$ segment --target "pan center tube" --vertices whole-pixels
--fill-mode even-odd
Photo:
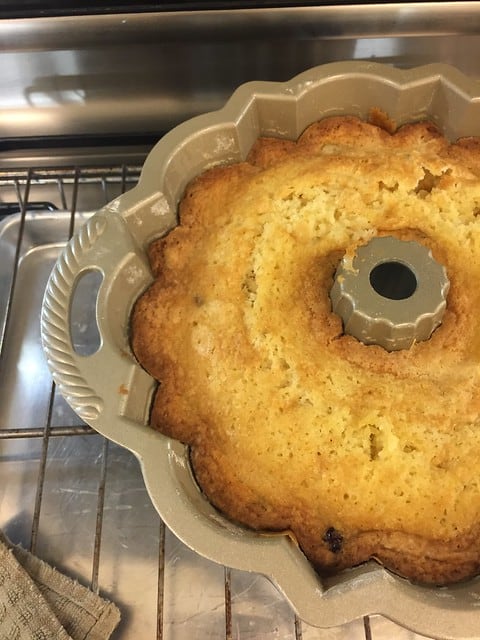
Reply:
[[[330,293],[333,311],[342,318],[344,331],[367,345],[378,345],[389,351],[408,349],[416,342],[427,340],[441,323],[446,306],[449,282],[445,268],[436,261],[427,247],[416,241],[404,241],[392,236],[375,237],[366,244],[358,247],[354,255],[346,254],[338,266]]]

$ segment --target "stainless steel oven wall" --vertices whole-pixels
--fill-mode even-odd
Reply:
[[[46,18],[0,20],[0,150],[5,163],[19,139],[33,139],[32,143],[47,136],[95,136],[102,137],[102,145],[115,144],[120,137],[148,135],[153,139],[190,116],[220,107],[237,85],[250,80],[285,80],[309,67],[326,62],[347,59],[370,59],[407,67],[438,61],[452,64],[469,75],[479,75],[480,45],[480,2],[407,3],[267,8],[214,11],[187,11]]]

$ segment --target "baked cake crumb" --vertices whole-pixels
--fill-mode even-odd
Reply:
[[[180,206],[180,223],[171,233],[153,243],[149,253],[155,281],[134,306],[131,329],[132,346],[139,361],[159,383],[151,414],[151,425],[190,446],[193,471],[209,500],[232,519],[260,531],[291,531],[305,554],[321,573],[330,573],[375,558],[390,569],[416,581],[445,585],[479,573],[480,486],[477,472],[480,460],[480,286],[480,142],[470,138],[451,145],[430,122],[402,126],[393,132],[353,117],[332,117],[311,125],[296,142],[259,138],[245,162],[209,170],[190,183]],[[421,242],[446,269],[451,284],[443,322],[429,340],[397,353],[366,345],[343,333],[341,320],[332,312],[329,297],[334,272],[343,255],[380,234]]]

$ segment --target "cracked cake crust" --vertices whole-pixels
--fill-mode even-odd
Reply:
[[[131,325],[132,347],[140,363],[159,383],[151,413],[151,426],[191,446],[193,472],[209,500],[230,518],[260,531],[291,531],[306,556],[321,573],[332,573],[373,558],[414,581],[446,585],[480,572],[479,520],[480,508],[479,458],[480,454],[480,332],[477,321],[480,301],[480,145],[479,139],[469,138],[450,144],[431,123],[423,122],[388,130],[353,117],[332,117],[311,125],[296,142],[266,138],[258,139],[245,162],[211,169],[190,183],[180,205],[179,226],[150,246],[149,257],[155,280],[134,306]],[[379,234],[421,241],[447,270],[450,288],[443,322],[428,341],[391,354],[378,346],[367,346],[343,333],[341,321],[331,310],[329,292],[340,257]]]

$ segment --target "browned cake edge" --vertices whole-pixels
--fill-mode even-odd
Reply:
[[[150,319],[162,305],[162,290],[175,285],[174,261],[169,260],[168,270],[164,269],[165,238],[152,243],[148,254],[156,281],[137,302],[132,313],[131,336],[133,350],[141,365],[161,383],[152,407],[151,426],[192,446],[192,466],[199,485],[212,503],[230,518],[251,528],[263,531],[290,530],[292,521],[296,522],[294,536],[302,550],[321,573],[335,572],[374,558],[393,571],[412,580],[424,583],[447,584],[473,576],[480,571],[480,551],[475,543],[480,533],[477,526],[466,536],[439,542],[397,531],[372,532],[338,531],[332,523],[309,522],[307,512],[295,513],[291,505],[285,505],[285,510],[273,511],[240,483],[235,483],[231,460],[222,459],[222,450],[203,446],[208,438],[197,439],[190,431],[190,425],[174,418],[192,407],[178,411],[178,404],[184,402],[187,408],[190,398],[168,392],[175,388],[177,374],[174,363],[151,350]],[[222,173],[232,180],[272,165],[288,154],[302,154],[321,137],[325,142],[331,137],[332,143],[341,144],[343,135],[348,145],[369,126],[373,149],[377,140],[390,135],[384,128],[368,125],[356,118],[340,117],[327,119],[309,127],[297,143],[262,138],[254,146],[247,162],[237,166],[233,172],[230,167],[220,167],[198,178],[189,187],[180,209],[181,224],[189,227],[196,222],[195,212],[187,205],[194,192],[204,188],[206,181],[214,185]],[[474,175],[480,175],[480,141],[473,137],[450,146],[430,122],[403,126],[395,135],[399,145],[411,138],[424,137],[438,142],[439,152],[460,158]],[[208,421],[199,417],[205,434],[209,431]],[[176,244],[183,241],[181,229],[175,236]]]

